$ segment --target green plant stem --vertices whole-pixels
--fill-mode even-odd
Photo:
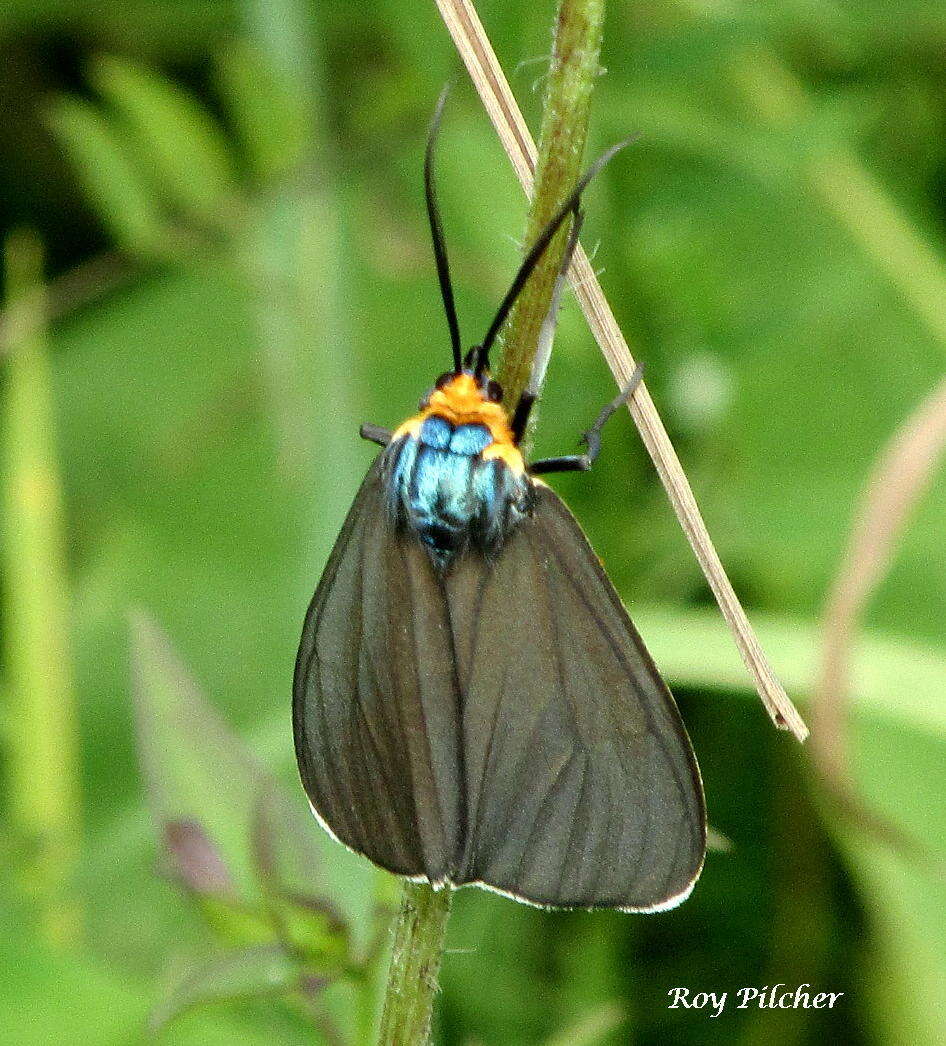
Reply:
[[[54,406],[45,341],[45,297],[42,281],[42,245],[32,233],[11,234],[5,249],[7,308],[3,343],[8,353],[3,411],[3,551],[5,609],[4,649],[8,698],[7,774],[12,822],[24,837],[29,857],[23,868],[23,885],[36,902],[46,939],[55,944],[73,943],[79,931],[79,910],[67,889],[80,846],[81,807],[77,732],[69,638],[69,598],[62,527],[62,499],[54,435]]]
[[[429,1038],[433,1002],[437,989],[445,933],[452,897],[451,889],[434,890],[427,883],[414,883],[405,879],[400,907],[394,927],[392,951],[378,1046],[423,1046]]]
[[[525,244],[531,244],[573,188],[580,175],[589,118],[591,94],[599,72],[599,60],[605,0],[560,0],[556,21],[554,44],[547,90],[545,95],[534,192],[527,223]],[[570,222],[566,222],[547,250],[522,293],[509,322],[502,363],[497,376],[504,389],[506,403],[515,404],[530,378],[540,328],[550,306],[554,284],[561,265]]]

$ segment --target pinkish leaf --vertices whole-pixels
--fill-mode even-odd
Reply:
[[[173,874],[189,889],[199,894],[231,898],[235,893],[235,886],[220,852],[199,823],[192,820],[174,820],[164,824],[164,838]]]

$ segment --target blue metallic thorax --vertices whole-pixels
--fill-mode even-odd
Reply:
[[[483,459],[483,453],[493,440],[488,428],[481,424],[454,424],[439,415],[426,416],[417,435],[404,435],[389,446],[385,453],[390,509],[397,523],[412,530],[428,549],[436,565],[446,569],[456,555],[470,548],[489,554],[498,551],[505,536],[531,507],[533,485],[525,474],[516,473],[500,459]]]

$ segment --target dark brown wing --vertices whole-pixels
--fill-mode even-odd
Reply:
[[[317,817],[345,845],[392,871],[441,883],[447,876],[456,852],[461,824],[458,703],[452,643],[443,593],[430,562],[415,538],[397,533],[389,518],[377,462],[363,482],[308,610],[296,664],[293,707],[295,745],[302,781]]]
[[[475,555],[463,558],[445,581],[462,694],[467,823],[461,857],[450,878],[456,883],[476,882],[532,903],[557,906],[608,907],[645,911],[671,907],[687,896],[702,867],[705,850],[705,811],[700,775],[678,710],[611,584],[574,518],[553,491],[540,485],[534,515],[520,524],[491,568]]]

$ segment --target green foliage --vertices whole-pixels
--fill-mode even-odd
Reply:
[[[116,242],[133,254],[148,260],[165,258],[170,252],[169,234],[159,207],[131,159],[126,145],[114,131],[109,122],[91,105],[79,99],[63,98],[57,101],[50,112],[50,124],[73,158],[90,198]]]
[[[327,0],[312,41],[296,32],[292,61],[317,51],[323,63],[289,75],[241,25],[267,21],[231,4],[44,5],[46,23],[77,52],[83,83],[67,92],[47,49],[34,52],[44,93],[21,56],[36,31],[8,12],[10,92],[48,115],[66,166],[36,169],[35,182],[65,186],[51,204],[52,238],[95,215],[74,261],[103,239],[135,260],[125,289],[99,294],[94,286],[52,326],[48,357],[64,521],[84,804],[81,861],[67,888],[83,914],[83,943],[56,950],[42,941],[42,908],[17,889],[0,893],[4,1026],[16,1043],[141,1041],[149,1014],[177,1011],[158,1041],[203,1043],[320,1041],[324,1016],[360,1045],[376,1017],[377,933],[393,884],[315,829],[294,778],[288,705],[292,663],[304,608],[371,451],[357,442],[358,423],[397,424],[449,358],[424,225],[420,165],[427,114],[456,61],[433,6],[422,16],[388,0],[371,8]],[[802,707],[817,669],[825,591],[837,568],[856,498],[883,442],[943,374],[943,344],[931,321],[941,272],[946,113],[938,54],[946,23],[939,4],[686,6],[609,4],[588,155],[639,129],[643,136],[589,191],[584,242],[638,356],[730,572],[775,665]],[[946,901],[940,872],[902,858],[827,805],[802,753],[767,724],[627,418],[615,418],[596,471],[555,481],[587,529],[683,707],[706,778],[711,824],[733,842],[730,853],[711,854],[696,893],[680,910],[649,918],[536,912],[470,889],[456,896],[435,1031],[443,1046],[577,1042],[939,1043],[945,1038]],[[945,850],[946,574],[941,543],[946,487],[939,475],[909,529],[856,647],[852,740],[855,777],[867,801],[941,860]],[[475,98],[458,82],[445,117],[438,166],[464,340],[480,337],[516,266],[526,207]],[[536,454],[568,452],[612,388],[573,302],[566,302],[536,434]],[[718,1020],[666,1009],[668,987],[727,990],[782,981],[846,993],[837,1012],[730,1011]],[[542,65],[515,66],[548,52],[551,9],[500,0],[480,12],[534,129]],[[907,236],[890,252],[870,198],[851,193],[841,158],[869,177]],[[6,805],[7,851],[23,857],[30,844]],[[162,625],[139,624],[131,659],[127,615],[140,605]],[[134,748],[132,662],[138,695],[145,774]],[[51,420],[31,412],[26,431],[47,440]],[[5,187],[16,177],[8,149],[0,158]],[[3,395],[16,391],[8,362]],[[1,590],[13,593],[9,559]]]
[[[241,999],[274,996],[287,993],[297,986],[300,976],[298,964],[277,945],[256,945],[234,950],[215,957],[186,973],[152,1014],[149,1024],[154,1032],[160,1031],[171,1021],[195,1007],[231,1002]]]
[[[152,814],[162,830],[170,874],[193,896],[225,950],[185,970],[152,1015],[151,1025],[156,1030],[195,1006],[266,996],[317,996],[330,981],[354,977],[365,992],[366,958],[352,952],[353,937],[346,920],[319,890],[320,849],[308,819],[277,782],[268,776],[197,690],[165,638],[147,616],[136,611],[132,624],[132,659],[138,750]]]
[[[91,66],[90,79],[123,124],[139,165],[152,173],[156,188],[189,219],[212,228],[227,223],[227,211],[236,190],[228,149],[214,122],[200,105],[185,91],[150,71],[113,57],[100,57]]]

